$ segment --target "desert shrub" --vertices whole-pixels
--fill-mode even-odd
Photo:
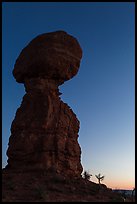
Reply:
[[[98,175],[95,175],[98,180],[98,181],[100,185],[100,181],[104,180],[104,177],[106,176],[101,176],[100,172]]]
[[[83,177],[85,180],[90,180],[91,175],[92,176],[89,172],[85,171],[84,170]]]

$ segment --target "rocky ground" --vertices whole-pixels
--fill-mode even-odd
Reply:
[[[123,202],[123,198],[119,194],[115,193],[104,185],[99,185],[90,181],[86,180],[82,178],[66,178],[63,176],[55,173],[33,172],[26,172],[22,173],[5,170],[3,170],[2,179],[2,202]]]

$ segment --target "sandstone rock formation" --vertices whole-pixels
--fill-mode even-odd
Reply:
[[[16,61],[13,74],[17,82],[24,83],[26,92],[21,105],[17,110],[15,118],[12,123],[11,128],[11,135],[9,141],[9,146],[7,152],[8,158],[8,165],[2,171],[2,202],[89,202],[122,202],[121,196],[113,192],[112,189],[108,189],[107,186],[94,183],[81,177],[82,167],[80,160],[81,150],[78,141],[79,122],[76,116],[67,104],[63,103],[60,98],[60,93],[58,87],[65,81],[70,79],[77,74],[82,56],[82,51],[77,40],[63,31],[58,31],[41,35],[32,40],[23,50]]]
[[[22,51],[16,61],[13,74],[17,82],[24,83],[26,92],[21,105],[17,110],[15,118],[12,123],[11,128],[11,135],[9,141],[9,146],[7,151],[8,159],[8,164],[5,169],[11,169],[19,171],[33,171],[37,170],[52,171],[69,176],[73,175],[73,176],[80,177],[82,170],[82,166],[80,161],[81,157],[81,150],[78,141],[79,121],[69,106],[60,99],[60,94],[58,87],[66,81],[72,78],[77,74],[82,56],[82,51],[78,42],[75,38],[63,31],[59,31],[55,32],[40,35],[32,40]]]

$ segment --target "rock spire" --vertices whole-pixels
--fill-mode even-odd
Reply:
[[[22,51],[17,59],[14,67],[13,74],[17,82],[24,84],[26,92],[23,98],[21,105],[17,110],[15,118],[12,123],[11,128],[11,135],[9,139],[9,146],[7,151],[8,159],[8,164],[6,168],[20,171],[33,171],[37,170],[52,171],[69,176],[80,176],[82,172],[81,157],[81,149],[78,143],[79,122],[76,116],[69,106],[60,99],[59,85],[63,84],[65,81],[70,79],[77,74],[82,56],[82,50],[78,42],[75,38],[63,31],[58,31],[40,35],[33,39]]]

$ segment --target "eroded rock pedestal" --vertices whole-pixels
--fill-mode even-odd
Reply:
[[[104,185],[102,186],[82,178],[81,176],[82,168],[80,160],[81,154],[81,150],[78,141],[79,121],[69,106],[61,101],[58,87],[65,81],[70,79],[77,74],[82,55],[82,51],[79,44],[75,38],[62,31],[60,31],[41,35],[32,40],[27,47],[24,48],[17,60],[14,67],[13,74],[17,82],[24,83],[26,92],[21,105],[17,111],[11,127],[11,135],[9,141],[9,146],[7,151],[8,159],[8,165],[2,171],[2,202],[112,202],[116,200],[122,201],[119,195],[115,195],[113,191],[109,189]]]
[[[54,171],[58,173],[76,177],[80,176],[82,172],[82,168],[80,160],[81,154],[81,150],[78,141],[79,122],[76,116],[68,105],[61,101],[58,87],[66,81],[70,79],[77,74],[82,56],[82,51],[78,42],[75,38],[63,31],[49,33],[40,35],[34,39],[23,49],[15,63],[13,74],[17,82],[24,83],[26,92],[21,105],[17,110],[15,118],[12,123],[11,130],[11,135],[9,141],[9,146],[7,151],[8,159],[8,164],[6,169],[22,170],[27,171],[35,170]]]

